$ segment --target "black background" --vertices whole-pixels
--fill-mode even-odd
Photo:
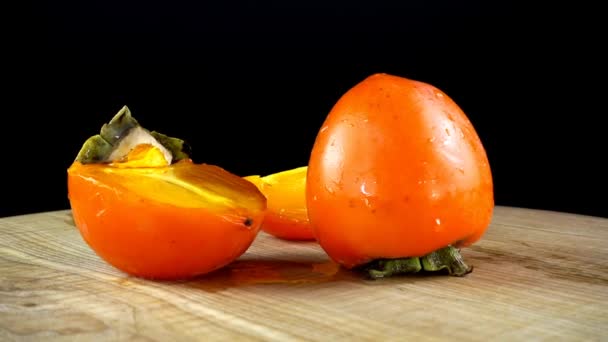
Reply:
[[[602,71],[596,68],[605,57],[592,33],[601,31],[597,19],[578,17],[568,8],[569,17],[557,17],[547,12],[535,17],[508,2],[492,1],[373,2],[337,1],[239,1],[180,3],[81,1],[77,2],[40,2],[29,5],[8,31],[4,78],[2,126],[6,148],[1,174],[4,181],[0,216],[68,208],[65,172],[83,142],[126,103],[143,126],[187,139],[194,148],[194,161],[217,164],[239,175],[270,173],[306,164],[316,132],[334,103],[349,88],[373,73],[384,72],[432,83],[452,97],[469,116],[484,143],[493,169],[496,204],[565,211],[608,217],[603,198],[606,192],[605,135],[600,119],[606,113],[603,97]]]

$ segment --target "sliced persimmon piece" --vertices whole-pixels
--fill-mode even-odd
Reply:
[[[184,160],[170,166],[146,168],[119,168],[101,164],[82,164],[76,161],[68,170],[68,192],[75,222],[84,239],[97,254],[111,265],[129,274],[146,278],[163,279],[188,278],[207,273],[224,266],[242,255],[251,244],[259,231],[266,207],[266,200],[262,193],[251,183],[217,166],[197,164]]]
[[[103,259],[115,267],[131,275],[157,279],[171,279],[188,278],[210,272],[232,262],[246,251],[257,235],[266,209],[266,198],[253,184],[217,166],[191,163],[189,145],[183,140],[145,129],[131,115],[126,105],[95,135],[86,140],[73,163],[68,169],[68,195],[75,223],[85,241]]]
[[[263,177],[258,175],[244,177],[257,186],[267,199],[268,209],[261,229],[266,232],[279,238],[290,240],[314,240],[314,236],[308,220],[306,205],[306,197],[305,193],[307,166],[296,168],[271,174]]]

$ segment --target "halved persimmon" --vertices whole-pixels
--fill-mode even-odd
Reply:
[[[193,163],[185,154],[180,154],[182,140],[158,135],[161,139],[150,140],[151,134],[143,129],[138,133],[133,133],[138,124],[126,124],[132,127],[124,130],[116,127],[133,120],[128,112],[116,116],[109,124],[111,131],[118,134],[107,137],[102,128],[102,135],[92,137],[84,146],[76,160],[68,169],[68,195],[75,223],[87,244],[105,261],[130,275],[156,279],[183,279],[207,273],[227,265],[245,252],[257,235],[266,209],[266,198],[253,184],[217,166]],[[119,138],[109,143],[112,136]]]
[[[309,223],[306,206],[306,182],[307,166],[297,168],[276,173],[262,177],[257,175],[245,177],[248,180],[255,184],[267,198],[267,211],[261,229],[266,232],[276,237],[287,240],[314,240],[314,236]]]

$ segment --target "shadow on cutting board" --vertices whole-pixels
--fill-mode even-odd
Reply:
[[[344,269],[332,261],[287,261],[264,259],[248,259],[244,260],[237,260],[231,264],[214,272],[184,283],[181,285],[211,292],[221,291],[233,287],[267,285],[283,286],[287,287],[296,286],[304,286],[330,282],[334,283],[343,282],[363,284],[370,286],[386,284],[388,282],[413,282],[420,281],[426,278],[432,278],[438,276],[424,273],[377,280],[370,279],[362,272]]]
[[[282,284],[286,285],[305,284],[313,284],[334,281],[361,281],[362,277],[352,272],[343,269],[337,264],[331,261],[288,261],[264,259],[248,259],[244,260],[237,260],[223,268],[211,273],[188,282],[185,285],[212,292],[232,287],[268,284]]]

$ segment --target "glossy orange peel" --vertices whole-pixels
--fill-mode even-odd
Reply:
[[[308,214],[317,241],[332,259],[350,269],[378,260],[383,264],[381,274],[400,273],[399,269],[408,258],[417,258],[429,256],[454,259],[456,254],[449,246],[456,248],[466,247],[478,241],[488,228],[492,217],[494,205],[492,173],[484,147],[471,122],[459,106],[445,93],[431,84],[389,74],[376,74],[368,77],[345,92],[330,111],[316,137],[308,164],[306,197]],[[454,274],[466,274],[468,268],[460,267]],[[393,270],[383,269],[387,263]]]

